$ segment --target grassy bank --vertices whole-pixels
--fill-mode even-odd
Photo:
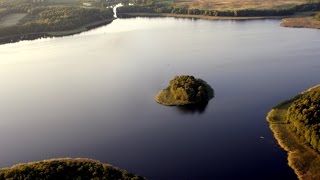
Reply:
[[[266,0],[262,1],[258,0],[243,0],[239,1],[227,0],[191,0],[185,1],[173,0],[173,5],[179,7],[187,7],[190,9],[209,9],[224,10],[228,9],[228,10],[249,9],[273,9],[277,8],[279,9],[291,7],[297,5],[304,4],[308,2],[307,0]]]
[[[267,116],[267,120],[273,133],[275,138],[280,146],[288,153],[288,162],[289,166],[293,169],[299,178],[300,179],[320,179],[320,157],[319,153],[312,149],[310,145],[302,138],[294,132],[293,133],[292,128],[287,119],[287,114],[289,107],[291,107],[295,100],[296,100],[301,96],[297,96],[290,100],[284,102],[275,107],[269,112]],[[313,90],[311,88],[308,92]]]
[[[282,20],[281,25],[281,26],[285,27],[300,28],[311,28],[320,29],[320,12],[313,12],[309,14],[303,14],[299,17],[300,16],[296,17],[286,18]]]
[[[152,6],[160,8],[164,7],[183,8],[187,9],[210,10],[217,10],[221,11],[232,10],[230,11],[236,10],[240,10],[253,9],[257,10],[268,9],[286,9],[295,6],[309,3],[313,3],[320,2],[319,0],[266,0],[262,1],[258,0],[243,0],[239,1],[229,0],[142,0],[128,0],[132,3],[137,5]]]
[[[40,179],[44,180],[55,179],[99,179],[112,180],[116,179],[129,180],[142,180],[146,178],[144,178],[133,174],[119,168],[114,167],[108,164],[105,164],[95,160],[79,158],[74,159],[68,158],[62,159],[54,159],[35,162],[19,164],[12,166],[12,167],[0,169],[0,179],[8,179],[17,180],[21,179],[28,180]]]

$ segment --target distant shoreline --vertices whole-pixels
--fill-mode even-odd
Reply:
[[[254,20],[273,19],[281,19],[289,17],[292,17],[290,16],[258,16],[242,17],[224,16],[215,16],[197,15],[191,15],[181,14],[163,13],[122,13],[118,14],[118,17],[122,18],[126,18],[145,17],[170,17],[183,18],[187,18],[211,20]]]
[[[3,44],[18,42],[22,40],[32,40],[44,37],[60,37],[78,34],[82,32],[89,31],[87,30],[93,29],[99,27],[103,25],[109,24],[114,20],[117,18],[112,18],[110,19],[109,19],[93,22],[82,26],[72,30],[58,31],[39,32],[31,33],[25,33],[21,34],[13,35],[8,36],[0,37],[0,45]]]
[[[124,18],[147,17],[169,17],[180,18],[193,19],[216,20],[258,20],[275,19],[282,20],[280,25],[284,27],[297,28],[313,28],[320,29],[320,21],[312,20],[312,17],[305,17],[297,15],[283,16],[257,16],[243,17],[221,16],[217,16],[195,15],[175,14],[169,13],[121,13],[117,15],[120,18]],[[110,23],[117,18],[113,18],[104,20],[101,21],[93,22],[72,30],[60,31],[39,32],[31,33],[26,33],[14,35],[0,37],[0,45],[3,44],[18,42],[22,40],[32,40],[44,37],[60,37],[72,35],[87,31]]]
[[[283,19],[280,25],[283,27],[298,28],[307,28],[320,29],[320,20],[317,20],[312,17],[294,17],[292,18],[287,18]]]
[[[286,120],[286,113],[291,104],[295,99],[294,98],[280,104],[269,112],[266,118],[270,128],[272,131],[274,136],[281,148],[287,152],[288,156],[288,164],[294,171],[297,176],[301,179],[314,179],[319,178],[320,174],[320,168],[319,164],[320,160],[320,155],[302,141],[295,133],[290,130],[289,125]],[[320,86],[318,85],[308,90],[303,92],[304,93],[309,91]]]
[[[146,17],[170,17],[181,18],[194,19],[215,20],[260,20],[275,19],[282,20],[280,24],[280,26],[284,27],[293,28],[307,28],[320,29],[320,21],[313,18],[312,16],[300,15],[276,16],[252,16],[244,17],[222,16],[217,16],[195,15],[175,14],[167,13],[123,13],[119,15],[119,17],[124,18]]]

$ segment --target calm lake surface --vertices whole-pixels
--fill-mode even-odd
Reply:
[[[0,167],[10,166],[16,163],[59,157],[86,157],[100,160],[153,179],[296,179],[294,173],[287,165],[287,157],[285,152],[279,148],[265,120],[267,112],[280,101],[287,99],[306,89],[319,83],[320,71],[320,30],[282,28],[277,20],[231,21],[216,21],[164,18],[116,19],[112,24],[74,36],[59,38],[19,42],[0,46],[0,160]],[[206,106],[199,109],[191,109],[163,106],[156,103],[153,98],[161,89],[166,87],[170,79],[179,74],[190,74],[207,81],[215,89],[215,97]]]

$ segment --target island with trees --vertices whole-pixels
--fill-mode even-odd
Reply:
[[[320,179],[320,86],[316,86],[302,93],[291,99],[279,104],[270,111],[267,116],[267,120],[274,135],[279,144],[284,150],[288,152],[288,163],[291,168],[293,168],[299,179]]]
[[[109,164],[105,164],[95,160],[80,158],[63,158],[59,159],[53,159],[35,162],[26,163],[18,164],[8,168],[4,168],[0,169],[0,179],[5,180],[5,179],[20,180],[32,180],[39,179],[43,180],[76,179],[90,179],[113,180],[117,179],[126,180],[144,180],[145,178],[141,176],[135,175],[124,170],[114,167]]]
[[[170,82],[169,87],[160,91],[158,95],[155,98],[156,101],[161,104],[169,106],[181,106],[185,105],[205,103],[212,99],[214,95],[214,92],[212,88],[204,81],[200,79],[196,79],[194,76],[186,75],[180,75],[182,76],[177,76],[173,79]]]

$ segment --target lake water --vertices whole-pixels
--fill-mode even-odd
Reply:
[[[267,112],[280,101],[287,99],[304,90],[319,83],[320,71],[320,31],[309,29],[292,29],[279,27],[279,20],[228,21],[214,21],[167,18],[116,19],[112,24],[77,35],[68,37],[19,42],[0,46],[0,145],[0,167],[9,166],[19,162],[25,162],[58,157],[86,157],[100,160],[153,179],[296,179],[294,173],[287,165],[287,157],[285,152],[279,148],[265,120]],[[170,79],[179,74],[190,74],[207,81],[215,89],[215,97],[202,109],[192,109],[162,106],[156,103],[153,98],[161,89],[166,87]]]

